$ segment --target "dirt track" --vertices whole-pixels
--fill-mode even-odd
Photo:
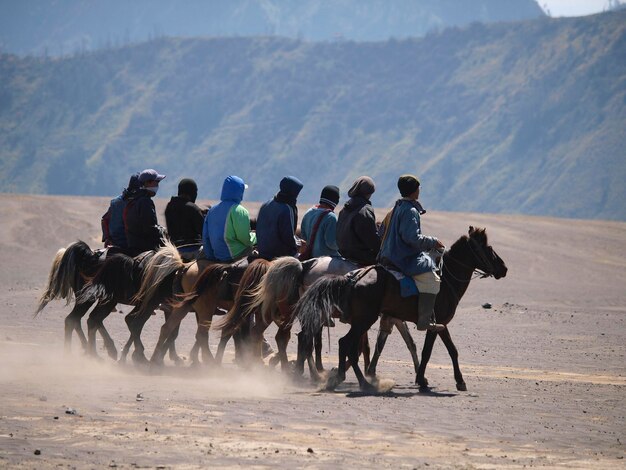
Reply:
[[[169,365],[158,377],[132,365],[121,366],[107,359],[97,362],[83,357],[76,342],[71,356],[63,355],[63,319],[70,309],[55,301],[36,319],[31,317],[55,251],[80,237],[94,247],[99,246],[99,218],[108,203],[104,198],[0,196],[0,467],[208,467],[348,467],[511,468],[535,466],[578,468],[624,468],[626,366],[626,224],[512,216],[444,213],[428,213],[422,221],[425,233],[438,235],[448,246],[472,225],[486,226],[493,246],[507,263],[510,272],[504,280],[474,280],[450,326],[469,392],[456,392],[447,351],[437,342],[427,375],[434,388],[430,395],[417,392],[410,357],[398,334],[391,335],[378,371],[396,384],[389,393],[377,396],[360,395],[353,373],[336,393],[320,393],[307,385],[291,385],[278,370],[242,371],[232,364],[233,352],[229,347],[222,370],[196,370]],[[189,351],[195,329],[192,316],[184,321],[177,346],[182,355]],[[121,314],[111,314],[106,324],[119,347],[127,337]],[[161,314],[149,320],[143,335],[149,353],[155,343],[162,318]],[[327,365],[335,365],[340,326],[331,333],[333,343],[325,348]],[[490,311],[480,307],[485,301],[494,304]],[[211,344],[215,351],[217,333],[212,333]],[[159,198],[160,217],[166,199]],[[422,336],[412,329],[419,346]],[[289,353],[296,354],[293,339]]]

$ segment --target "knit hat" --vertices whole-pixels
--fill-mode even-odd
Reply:
[[[184,178],[179,182],[178,187],[178,196],[182,196],[185,195],[190,197],[193,203],[195,202],[198,192],[198,188],[196,182],[192,179],[188,178]]]
[[[375,192],[375,184],[372,178],[366,176],[362,176],[357,178],[348,192],[348,197],[360,196],[368,198]]]
[[[415,192],[419,188],[420,184],[418,178],[410,174],[406,174],[399,177],[397,185],[399,190],[402,197],[407,197]]]
[[[334,209],[339,201],[340,196],[339,187],[332,185],[328,185],[323,188],[321,193],[319,202],[327,205]]]

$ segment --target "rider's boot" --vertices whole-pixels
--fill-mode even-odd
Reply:
[[[435,323],[434,318],[434,307],[437,294],[425,293],[420,293],[418,301],[418,316],[417,329],[422,331],[426,330],[435,331],[441,331],[446,328],[444,325]]]

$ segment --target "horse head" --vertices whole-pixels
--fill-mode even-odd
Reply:
[[[488,238],[485,229],[476,228],[470,225],[468,233],[468,243],[472,254],[476,263],[476,268],[484,272],[486,277],[492,275],[496,280],[506,276],[508,269],[505,263],[502,259],[488,243]]]

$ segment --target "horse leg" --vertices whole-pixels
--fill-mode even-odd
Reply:
[[[277,332],[275,338],[277,345],[278,349],[278,353],[281,365],[282,372],[288,372],[289,368],[288,358],[287,353],[287,346],[290,338],[291,326],[287,326],[285,327],[280,327]]]
[[[437,332],[429,330],[426,334],[422,351],[422,361],[419,368],[416,378],[416,382],[421,388],[428,389],[428,382],[425,376],[425,370],[428,362],[431,356],[434,343],[437,337]]]
[[[375,378],[378,361],[386,343],[387,338],[392,331],[395,319],[389,315],[383,314],[380,320],[379,332],[377,336],[376,344],[373,356],[369,366],[365,368],[366,374]]]
[[[190,351],[190,359],[192,366],[196,366],[200,364],[199,355],[200,348],[200,344],[196,338],[194,338],[194,343],[191,350]],[[200,321],[199,318],[198,313],[194,311],[196,319],[196,320],[197,325]]]
[[[375,387],[366,380],[358,363],[359,354],[359,350],[363,343],[363,337],[367,335],[367,330],[361,332],[360,328],[355,330],[352,341],[348,346],[348,355],[354,372],[359,382],[360,388],[362,391],[372,393],[377,391]],[[350,329],[354,328],[354,326]]]
[[[102,322],[102,320],[108,316],[111,310],[111,303],[103,305],[97,305],[91,312],[87,321],[88,331],[88,354],[98,358],[96,348],[96,334]]]
[[[346,335],[339,339],[338,343],[339,347],[339,353],[338,351],[339,360],[338,367],[335,374],[330,375],[326,387],[327,390],[333,390],[341,383],[345,380],[345,374],[348,363],[348,357],[353,343],[356,344],[357,352],[358,355],[358,338],[354,339],[355,331],[354,325],[352,326]]]
[[[196,341],[201,352],[203,363],[207,364],[214,363],[214,358],[209,347],[209,334],[212,318],[212,309],[210,313],[199,313],[198,317],[199,319],[196,335]]]
[[[420,362],[417,353],[417,348],[415,343],[410,333],[408,326],[405,322],[397,320],[395,323],[397,328],[401,335],[405,343],[411,354],[414,366],[414,370],[417,376],[419,369]]]
[[[65,351],[68,355],[71,351],[72,332],[76,331],[84,350],[87,348],[87,340],[81,326],[81,320],[88,310],[90,306],[89,304],[79,304],[77,303],[65,319]]]
[[[184,361],[177,353],[175,342],[176,338],[178,337],[180,325],[178,325],[173,331],[166,341],[166,348],[167,348],[170,360],[179,365],[184,363]]]
[[[370,364],[371,350],[370,350],[368,334],[366,330],[362,335],[359,341],[359,352],[358,350],[359,356],[362,352],[364,360],[364,369],[367,370]]]
[[[316,369],[319,373],[324,370],[322,362],[322,337],[323,329],[321,329],[318,334],[316,334],[314,343],[315,347],[315,363]]]
[[[104,345],[110,358],[117,362],[118,352],[115,343],[108,332],[103,322],[108,315],[115,310],[115,304],[112,304],[108,312],[103,311],[102,315],[98,317],[99,319],[98,327],[97,328],[101,335],[103,340]]]
[[[160,335],[152,355],[150,362],[155,365],[162,365],[164,356],[166,352],[166,340],[180,324],[182,320],[188,313],[188,309],[183,308],[181,309],[174,309],[161,328]]]
[[[226,333],[225,330],[222,330],[220,340],[217,351],[215,357],[215,361],[218,366],[222,364],[225,348],[232,335]]]
[[[130,313],[126,315],[125,320],[131,334],[127,344],[129,347],[131,342],[134,344],[134,351],[132,355],[132,359],[134,363],[143,364],[147,364],[148,361],[145,355],[145,349],[140,336],[144,326],[151,316],[156,305],[149,305],[144,309],[142,311],[140,306],[135,306]],[[126,355],[129,350],[125,347]],[[126,356],[124,353],[124,360]]]
[[[447,349],[452,361],[457,390],[460,391],[467,391],[467,387],[465,383],[462,375],[460,369],[458,361],[458,352],[451,338],[449,331],[446,326],[446,328],[438,333]]]

